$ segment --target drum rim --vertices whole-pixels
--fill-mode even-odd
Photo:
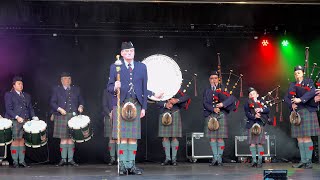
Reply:
[[[46,130],[46,126],[44,129],[39,132],[40,131],[36,132],[32,132],[30,131],[32,130],[28,131],[23,128],[24,132],[27,133],[34,134],[38,134],[42,132],[45,132]]]
[[[75,140],[72,136],[71,138],[74,142],[78,143],[82,143],[88,141],[93,137],[94,133],[92,130],[92,134],[87,138],[83,140]]]
[[[6,127],[0,127],[0,130],[4,130],[7,129],[12,128],[13,124],[12,120],[5,118],[0,118],[1,119],[6,121],[9,122],[9,127],[4,126]]]
[[[27,143],[26,142],[25,140],[25,145],[28,147],[34,148],[38,148],[43,146],[47,144],[48,140],[46,142],[42,143],[39,145],[31,145]]]
[[[89,116],[83,115],[78,115],[73,117],[69,120],[68,120],[67,124],[68,128],[77,130],[81,129],[87,126],[91,123],[91,120]],[[83,127],[81,126],[78,128],[70,127],[69,123],[73,118],[78,117],[81,116],[88,117],[89,120],[90,121],[85,124],[84,125]]]
[[[0,146],[5,146],[11,144],[13,142],[13,138],[10,138],[12,139],[8,142],[2,143],[0,143]]]

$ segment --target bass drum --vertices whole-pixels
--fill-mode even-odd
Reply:
[[[147,69],[148,77],[147,89],[155,93],[164,93],[161,99],[158,99],[154,97],[150,97],[148,98],[154,101],[164,101],[169,99],[175,95],[179,90],[181,86],[182,82],[182,74],[180,68],[176,62],[171,58],[165,55],[160,54],[156,54],[148,57],[141,62],[146,65]]]

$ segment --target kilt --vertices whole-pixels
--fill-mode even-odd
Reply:
[[[159,129],[158,136],[161,137],[182,137],[182,126],[180,110],[177,110],[171,114],[172,120],[172,124],[167,126],[162,124],[162,118],[164,114],[165,113],[160,114],[159,119]]]
[[[105,115],[107,116],[104,116],[104,136],[105,138],[112,137],[112,124],[110,119],[111,119],[109,115]]]
[[[248,129],[247,133],[248,131],[248,144],[265,144],[266,139],[265,138],[264,131],[264,127],[261,126],[261,131],[260,135],[256,136],[258,135],[252,135],[251,133],[251,129],[252,128]]]
[[[24,133],[23,126],[27,121],[25,121],[21,123],[20,123],[16,120],[12,120],[13,123],[12,128],[12,135],[14,140],[18,139],[23,138]]]
[[[318,121],[317,112],[310,112],[306,109],[302,109],[298,111],[298,112],[301,118],[301,122],[299,126],[291,125],[291,136],[295,138],[298,137],[312,136],[316,136],[320,135],[319,123]]]
[[[67,113],[65,116],[61,115],[54,115],[54,128],[53,137],[56,138],[70,138],[70,136],[68,126],[68,122],[74,115],[71,113]]]
[[[228,138],[228,131],[226,115],[222,112],[220,112],[220,118],[218,119],[219,123],[219,129],[215,131],[210,131],[208,128],[208,124],[210,117],[214,114],[210,114],[210,116],[206,117],[205,120],[204,127],[204,131],[205,137],[210,138]]]
[[[129,98],[131,99],[125,99],[125,103],[130,101],[130,102],[134,103],[137,109],[137,116],[135,120],[131,121],[122,120],[121,114],[120,117],[120,138],[126,138],[141,139],[141,119],[140,121],[141,106],[136,99]],[[112,134],[112,138],[117,139],[117,116],[118,118],[117,111],[117,106],[114,106],[113,108],[112,123],[113,121]],[[120,108],[120,114],[122,110],[124,104],[122,104]]]

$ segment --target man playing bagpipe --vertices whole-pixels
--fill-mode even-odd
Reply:
[[[161,164],[162,166],[169,165],[171,160],[172,165],[176,166],[177,164],[176,157],[179,145],[179,142],[177,138],[182,137],[182,123],[181,118],[180,109],[184,108],[187,109],[190,102],[190,99],[188,95],[179,90],[177,94],[173,97],[166,101],[161,101],[157,102],[157,106],[158,105],[160,109],[159,124],[159,131],[158,136],[163,138],[162,139],[162,143],[165,153],[165,157],[166,155],[165,161]],[[170,147],[171,145],[172,156],[170,156]],[[172,138],[171,143],[170,141],[170,137]]]
[[[232,110],[236,109],[236,105],[237,99],[233,95],[229,95],[228,92],[222,91],[225,89],[223,85],[219,83],[218,71],[212,71],[209,75],[210,86],[204,91],[203,96],[203,100],[205,123],[204,131],[206,137],[210,138],[210,144],[213,154],[213,158],[210,166],[214,166],[217,165],[222,166],[222,157],[225,146],[224,139],[228,137],[227,114]]]
[[[297,168],[312,168],[312,154],[314,149],[312,140],[310,136],[318,136],[320,133],[318,118],[316,112],[318,108],[314,105],[315,89],[313,85],[314,84],[312,80],[308,78],[304,78],[304,68],[301,66],[296,66],[294,69],[295,82],[290,83],[288,92],[284,99],[289,106],[291,111],[290,119],[291,125],[291,137],[297,138],[301,159],[300,163],[292,167]]]
[[[252,156],[252,160],[251,167],[257,167],[261,168],[262,166],[262,157],[264,154],[264,150],[263,145],[265,142],[264,128],[262,127],[267,123],[271,123],[268,115],[270,111],[268,107],[264,105],[264,101],[260,99],[258,99],[259,95],[257,91],[253,88],[251,86],[248,90],[249,99],[245,105],[244,104],[244,109],[246,116],[248,119],[246,123],[246,127],[248,130],[248,144],[250,144],[250,151]],[[258,151],[258,161],[257,163],[256,155]]]

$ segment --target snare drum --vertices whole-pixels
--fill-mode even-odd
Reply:
[[[76,142],[79,143],[85,142],[91,139],[93,135],[93,133],[90,124],[90,119],[88,116],[82,115],[72,117],[68,122],[68,125],[71,138]]]
[[[44,121],[40,120],[33,120],[26,122],[23,126],[25,143],[26,147],[37,148],[44,146],[47,142],[47,135],[46,131],[47,125]]]
[[[0,146],[4,146],[9,144],[13,141],[12,134],[12,126],[13,124],[11,120],[4,118],[0,118]]]

